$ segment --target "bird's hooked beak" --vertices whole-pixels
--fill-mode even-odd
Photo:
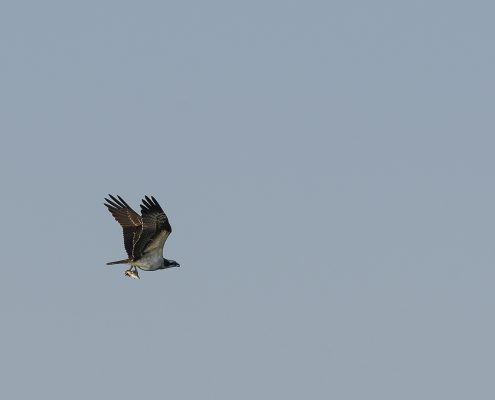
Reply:
[[[130,270],[126,270],[125,272],[125,276],[135,279],[140,279],[139,275],[138,275],[137,271]]]

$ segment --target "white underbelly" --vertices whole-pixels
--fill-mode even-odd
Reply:
[[[144,253],[140,260],[131,262],[130,264],[139,268],[143,270],[149,271],[153,271],[159,269],[163,266],[163,255],[162,251],[152,251],[154,252]]]

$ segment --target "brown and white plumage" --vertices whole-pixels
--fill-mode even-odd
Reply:
[[[153,196],[143,198],[141,206],[141,215],[137,214],[120,196],[109,195],[110,199],[105,198],[106,202],[105,205],[113,216],[123,229],[124,245],[128,258],[124,260],[107,263],[107,265],[120,264],[127,264],[131,265],[131,269],[125,272],[129,277],[133,272],[138,278],[136,267],[148,271],[153,271],[159,269],[163,269],[175,266],[179,266],[179,264],[172,260],[163,259],[163,249],[165,242],[172,231],[168,218],[159,204]]]

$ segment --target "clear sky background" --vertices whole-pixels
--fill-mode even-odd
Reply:
[[[495,399],[495,323],[494,46],[494,3],[479,1],[212,1],[5,1],[0,7],[1,222],[2,276],[0,280],[0,398],[5,399],[337,399],[342,400]],[[120,228],[102,204],[107,193],[119,194],[137,209],[143,195],[154,194],[167,212],[174,230],[166,245],[166,257],[180,261],[182,268],[141,274],[140,282],[123,277],[124,266],[104,266],[125,256]]]

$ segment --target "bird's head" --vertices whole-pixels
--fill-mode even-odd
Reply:
[[[181,265],[174,260],[168,260],[164,258],[164,268],[179,267]]]

